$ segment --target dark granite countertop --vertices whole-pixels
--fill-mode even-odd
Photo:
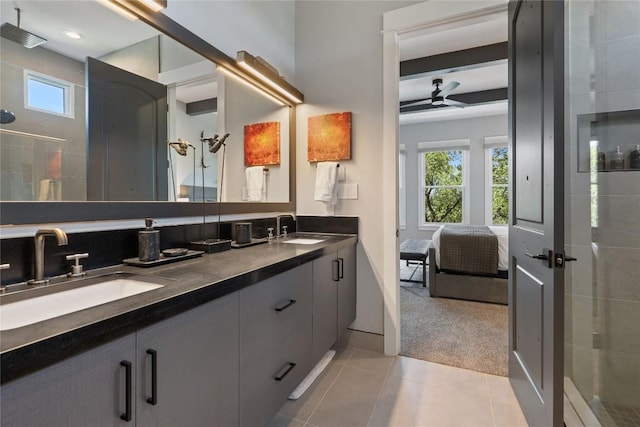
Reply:
[[[0,371],[2,384],[144,327],[246,287],[335,251],[357,243],[357,235],[325,234],[293,234],[289,239],[296,237],[320,238],[324,240],[320,243],[310,245],[288,244],[275,240],[264,244],[212,254],[206,254],[201,257],[150,268],[119,265],[88,272],[87,277],[123,272],[132,274],[132,278],[159,283],[164,287],[19,328],[0,332]]]

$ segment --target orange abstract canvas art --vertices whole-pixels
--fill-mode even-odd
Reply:
[[[280,122],[263,122],[244,126],[244,158],[245,166],[255,166],[276,165],[280,164]]]
[[[351,159],[351,112],[343,112],[309,117],[308,122],[308,162],[326,161],[347,160]]]

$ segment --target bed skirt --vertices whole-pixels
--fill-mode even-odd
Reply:
[[[436,265],[436,261],[435,248],[429,247],[429,291],[431,297],[443,297],[485,302],[503,304],[508,304],[508,279],[496,277],[457,274],[440,272]]]

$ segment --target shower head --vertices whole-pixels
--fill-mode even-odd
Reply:
[[[193,148],[195,151],[195,147],[186,141],[179,137],[177,142],[169,142],[168,145],[175,149],[178,154],[182,156],[186,156],[189,147]]]
[[[30,49],[46,42],[47,40],[30,32],[24,30],[20,28],[20,23],[21,9],[15,8],[17,15],[17,27],[9,23],[2,24],[0,28],[0,36],[7,39],[15,42],[25,47]]]
[[[217,138],[217,134],[215,139],[209,141],[209,151],[212,153],[217,153],[222,146],[226,144],[225,143],[226,139],[231,135],[227,132],[222,138],[218,139]]]
[[[6,124],[14,122],[16,118],[14,113],[10,111],[4,109],[0,109],[0,124]]]

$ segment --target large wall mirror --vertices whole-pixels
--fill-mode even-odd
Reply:
[[[202,202],[221,202],[224,213],[294,210],[295,178],[294,107],[258,91],[249,84],[220,72],[208,49],[219,57],[221,53],[164,15],[145,19],[128,20],[96,1],[48,1],[1,1],[2,23],[17,24],[19,7],[21,16],[21,28],[47,40],[40,45],[29,49],[20,42],[2,37],[0,106],[3,110],[3,122],[0,126],[0,199],[2,203],[2,225],[85,220],[196,215],[202,213]],[[278,152],[268,154],[261,166],[262,190],[258,196],[247,187],[245,137],[247,131],[255,145],[267,137]],[[211,152],[209,142],[228,133],[229,137],[216,153]],[[193,38],[195,50],[185,46]],[[214,212],[213,204],[205,203],[209,211]]]

